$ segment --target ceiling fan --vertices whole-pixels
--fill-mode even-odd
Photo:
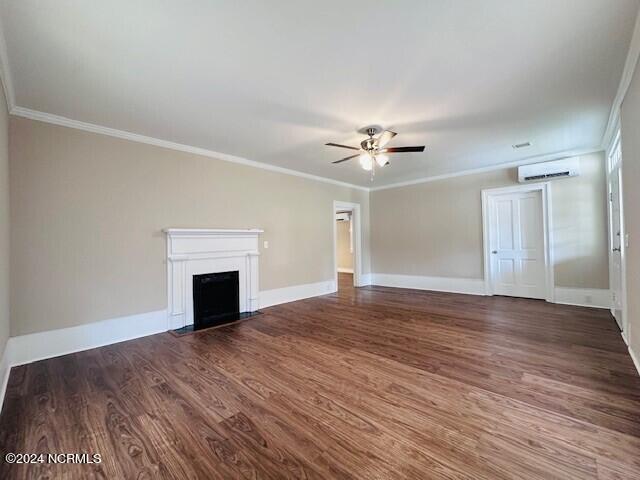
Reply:
[[[355,150],[361,152],[333,162],[333,164],[337,164],[359,157],[360,164],[363,169],[371,172],[371,179],[373,180],[376,166],[383,167],[389,164],[389,159],[387,154],[392,153],[417,152],[423,152],[426,146],[394,147],[386,147],[387,143],[395,137],[397,133],[387,130],[382,131],[381,127],[372,126],[363,129],[369,137],[361,142],[360,148],[331,142],[324,145]],[[376,138],[373,137],[378,134],[381,134]]]

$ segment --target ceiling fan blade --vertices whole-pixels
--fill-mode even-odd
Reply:
[[[361,154],[356,154],[333,162],[331,163],[336,164],[341,163],[357,157]]]
[[[387,130],[385,130],[377,139],[376,141],[378,148],[382,148],[392,139],[397,135],[397,133]]]
[[[337,147],[350,149],[355,150],[360,150],[360,148],[356,147],[349,146],[331,142],[324,145],[328,146],[332,146]]]
[[[423,152],[425,148],[425,146],[413,146],[409,147],[392,147],[386,148],[381,151],[384,153],[392,153],[413,152]]]

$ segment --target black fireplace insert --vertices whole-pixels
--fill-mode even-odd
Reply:
[[[223,324],[238,320],[240,316],[239,295],[239,271],[234,271],[193,275],[194,330],[200,329]]]

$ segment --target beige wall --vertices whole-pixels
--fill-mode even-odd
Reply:
[[[627,314],[629,345],[638,359],[640,354],[640,211],[640,67],[636,66],[633,78],[622,105],[621,115],[622,163],[624,218],[625,231],[629,236],[629,246],[626,250],[626,279],[627,301]]]
[[[367,192],[171,150],[14,117],[11,121],[11,182],[12,260],[11,291],[12,311],[11,334],[17,335],[75,325],[166,308],[165,240],[161,230],[168,227],[263,228],[270,247],[260,251],[260,289],[265,290],[334,279],[333,238],[333,200],[356,202],[362,206],[363,250],[363,273],[369,273],[369,209]]]
[[[10,331],[9,286],[9,270],[10,261],[9,254],[10,232],[9,224],[10,220],[9,201],[9,137],[8,133],[9,127],[9,119],[7,109],[7,104],[4,95],[3,90],[0,85],[0,358],[2,357]]]
[[[604,152],[583,156],[580,159],[581,176],[552,182],[552,208],[553,240],[555,267],[555,286],[609,289],[607,214],[606,166]]]
[[[518,184],[516,168],[450,178],[404,187],[371,192],[371,237],[372,271],[379,273],[480,279],[483,275],[481,190]],[[604,153],[580,156],[581,176],[552,181],[552,216],[555,259],[555,286],[601,288],[608,288],[608,272],[606,218],[606,193]]]
[[[336,221],[336,236],[337,264],[338,268],[345,269],[353,269],[353,256],[350,247],[350,231],[349,233],[350,222],[344,221]]]
[[[369,272],[482,279],[482,233],[480,195],[482,189],[516,184],[515,169],[476,174],[370,193],[232,163],[14,117],[10,125],[11,222],[11,335],[17,335],[65,327],[166,308],[165,245],[163,227],[264,228],[271,248],[261,251],[261,291],[333,279],[333,200],[361,203],[363,215],[363,273]],[[608,288],[604,155],[596,154],[580,157],[582,176],[552,182],[556,282],[558,286]],[[374,269],[370,269],[369,238]]]

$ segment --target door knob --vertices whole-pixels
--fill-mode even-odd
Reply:
[[[497,250],[494,250],[490,253],[495,254],[499,253],[498,252]]]
[[[621,250],[621,248],[620,247],[616,247],[611,250],[614,252],[620,252]]]

